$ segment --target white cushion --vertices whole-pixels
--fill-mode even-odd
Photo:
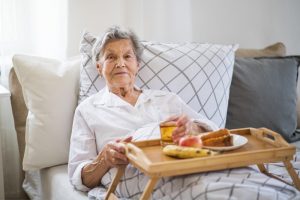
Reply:
[[[234,53],[238,46],[236,45],[226,45],[194,43],[170,44],[163,43],[143,42],[145,49],[142,56],[142,61],[140,70],[138,74],[137,85],[143,88],[159,89],[171,91],[176,93],[195,110],[215,122],[220,127],[224,127],[226,120],[229,95],[229,90],[232,78],[234,59]],[[81,68],[80,95],[79,102],[100,90],[105,85],[105,81],[99,77],[95,65],[92,61],[92,48],[97,39],[91,34],[87,32],[83,35],[80,50],[83,60]]]
[[[77,104],[78,91],[79,87],[80,58],[75,58],[65,62],[52,59],[21,55],[15,55],[13,58],[13,63],[18,79],[22,86],[25,103],[28,109],[28,114],[26,124],[26,130],[25,139],[26,143],[23,164],[23,170],[30,170],[39,169],[56,165],[67,163],[69,148],[69,140],[70,136],[74,111]]]

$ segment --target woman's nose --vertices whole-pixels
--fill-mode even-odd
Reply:
[[[125,66],[125,62],[123,58],[118,58],[116,63],[116,67],[124,67]]]

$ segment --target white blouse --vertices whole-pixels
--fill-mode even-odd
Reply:
[[[176,94],[164,91],[156,90],[143,90],[134,107],[130,104],[111,92],[110,93],[107,87],[88,98],[79,105],[75,112],[73,124],[70,148],[68,170],[70,181],[78,190],[86,191],[90,190],[82,184],[81,175],[82,168],[87,164],[93,161],[106,143],[110,141],[132,135],[134,140],[139,140],[159,138],[160,136],[158,125],[160,121],[163,121],[171,115],[183,113],[196,120],[197,123],[208,130],[215,130],[219,128],[211,121],[193,110]]]

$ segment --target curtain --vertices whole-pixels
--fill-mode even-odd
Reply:
[[[12,65],[12,56],[15,54],[26,54],[38,56],[57,58],[62,59],[66,57],[67,9],[68,0],[0,0],[0,84],[8,88],[8,77],[9,71]],[[0,119],[3,126],[0,130],[0,140],[2,148],[3,169],[4,181],[4,191],[6,199],[24,199],[24,193],[21,187],[22,181],[21,168],[18,151],[17,140],[13,120],[10,101],[1,101],[1,111]]]
[[[16,42],[17,35],[16,26],[16,2],[15,0],[7,1],[1,0],[0,3],[0,17],[1,15],[0,22],[0,55],[1,59],[0,62],[0,66],[1,82],[4,82],[8,80],[6,80],[7,74],[6,67],[10,62],[10,56],[11,52],[10,51],[13,47],[13,46]]]
[[[0,61],[1,68],[1,83],[7,87],[7,78],[9,70],[11,66],[11,59],[14,54],[29,54],[39,56],[58,58],[64,58],[66,57],[67,9],[68,0],[0,0],[0,50],[1,62]]]

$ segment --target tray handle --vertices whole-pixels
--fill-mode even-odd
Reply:
[[[135,162],[139,161],[139,163],[148,165],[150,162],[142,150],[135,145],[131,143],[127,143],[126,146],[126,154],[129,159]]]
[[[279,147],[284,146],[282,145],[286,146],[290,145],[283,139],[281,135],[269,129],[265,128],[260,128],[258,129],[262,131],[262,135],[261,135],[264,140],[270,142],[275,145]]]

